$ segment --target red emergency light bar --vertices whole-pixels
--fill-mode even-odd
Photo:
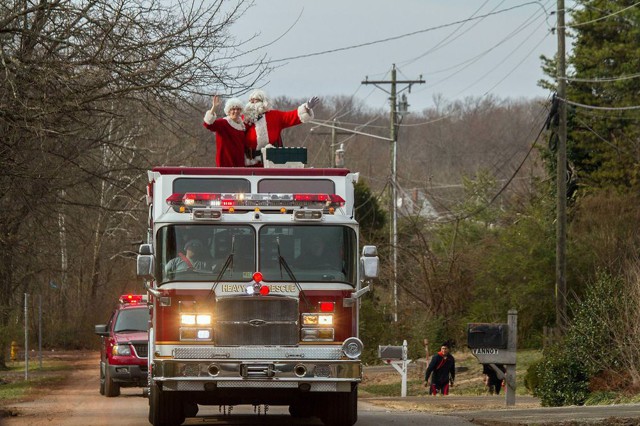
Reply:
[[[119,297],[119,302],[123,304],[138,304],[144,301],[144,296],[142,295],[126,294],[128,295],[123,295]]]
[[[232,207],[236,208],[241,207],[249,208],[282,207],[321,207],[334,208],[343,207],[345,203],[344,199],[340,196],[335,194],[311,194],[307,193],[287,194],[262,194],[240,193],[174,193],[166,199],[167,204],[173,207],[184,207],[188,209],[196,207]]]

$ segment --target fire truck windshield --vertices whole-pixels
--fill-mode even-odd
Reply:
[[[265,281],[294,281],[281,264],[280,256],[292,272],[295,278],[301,282],[317,281],[347,282],[355,285],[357,261],[356,235],[353,229],[343,226],[309,225],[298,225],[276,226],[268,225],[261,228],[259,232],[259,269],[262,273]]]
[[[265,225],[258,229],[258,256],[256,256],[256,230],[250,225],[204,224],[200,225],[170,225],[159,229],[157,251],[157,275],[162,283],[173,281],[197,281],[210,282],[218,280],[219,274],[223,271],[220,281],[250,282],[254,272],[261,271],[265,281],[298,282],[344,282],[356,285],[357,257],[357,241],[355,231],[347,226],[331,226],[316,224],[294,225]],[[292,271],[293,277],[286,272],[287,266]]]

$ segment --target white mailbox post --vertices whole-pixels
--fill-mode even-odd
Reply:
[[[379,358],[383,360],[384,362],[393,366],[402,376],[401,391],[401,397],[407,397],[407,378],[408,364],[412,361],[407,359],[407,342],[405,339],[402,346],[379,346]]]

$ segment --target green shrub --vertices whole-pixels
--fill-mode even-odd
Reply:
[[[524,383],[525,387],[529,392],[533,394],[538,387],[540,386],[541,380],[540,376],[538,372],[539,366],[544,360],[541,359],[530,364],[526,371],[524,379]]]
[[[531,376],[537,376],[539,380],[538,384],[533,390],[533,395],[540,398],[543,406],[583,405],[589,395],[588,382],[589,378],[584,364],[567,352],[560,349],[556,346],[549,351],[545,353],[545,358],[537,364],[535,373]]]

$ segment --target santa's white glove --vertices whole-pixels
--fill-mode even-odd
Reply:
[[[307,108],[309,109],[313,109],[315,105],[317,105],[320,101],[320,99],[316,96],[312,96],[307,102]]]

